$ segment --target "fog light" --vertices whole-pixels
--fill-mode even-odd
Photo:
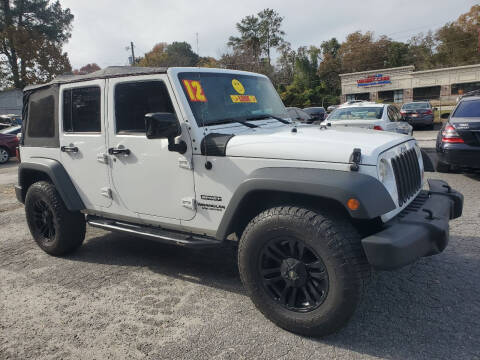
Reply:
[[[360,205],[360,203],[357,199],[353,198],[351,198],[347,201],[347,205],[350,210],[354,211],[358,209]]]

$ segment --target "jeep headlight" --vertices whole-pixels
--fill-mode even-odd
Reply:
[[[378,165],[378,174],[379,180],[384,184],[388,174],[388,167],[389,165],[386,159],[381,159]]]
[[[396,186],[394,174],[392,166],[388,158],[382,157],[377,164],[377,174],[378,178],[387,189],[392,196],[396,195]]]

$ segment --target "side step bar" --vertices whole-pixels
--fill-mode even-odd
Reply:
[[[116,232],[120,232],[166,243],[188,247],[193,247],[197,248],[202,247],[208,247],[221,245],[223,242],[210,237],[172,231],[167,230],[144,225],[138,225],[119,221],[89,216],[87,218],[87,223],[93,227]]]

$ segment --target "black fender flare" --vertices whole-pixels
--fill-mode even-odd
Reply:
[[[242,215],[236,212],[241,206],[242,202],[250,193],[260,191],[273,191],[306,195],[330,199],[340,203],[345,208],[352,218],[359,219],[372,219],[384,214],[396,208],[394,201],[382,183],[372,176],[356,172],[324,169],[302,168],[263,168],[255,170],[237,187],[226,209],[216,234],[216,239],[225,239],[231,232],[235,217]],[[352,211],[346,205],[349,198],[356,198],[360,203],[359,209]]]
[[[34,162],[21,162],[18,169],[18,187],[17,196],[19,201],[24,202],[27,190],[26,185],[29,185],[29,176],[33,176],[30,174],[41,173],[47,175],[52,181],[65,204],[68,210],[73,211],[77,211],[85,209],[85,206],[68,174],[62,164],[56,160],[47,158],[34,158]]]

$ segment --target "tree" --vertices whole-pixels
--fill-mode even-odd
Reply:
[[[259,22],[260,38],[260,43],[262,51],[266,54],[268,60],[268,64],[271,65],[271,49],[278,47],[284,43],[284,38],[285,32],[280,29],[283,19],[277,12],[271,9],[267,8],[258,13]]]
[[[417,70],[425,70],[433,68],[435,65],[434,52],[436,46],[433,33],[430,31],[425,35],[421,33],[411,38],[408,43],[408,56],[410,60],[410,64],[414,65]]]
[[[164,67],[175,66],[196,66],[199,60],[199,56],[195,53],[194,53],[189,43],[183,42],[175,42],[168,44],[163,42],[155,45],[152,50],[144,55],[144,57],[139,59],[137,63],[140,66]]]
[[[436,32],[435,39],[438,41],[436,57],[438,62],[443,66],[454,66],[472,64],[480,61],[478,42],[480,19],[480,5],[476,5],[471,8],[469,12],[462,15],[454,22],[446,24]]]
[[[235,26],[240,34],[240,37],[231,36],[228,41],[227,45],[233,48],[234,52],[239,53],[247,53],[252,55],[254,61],[258,63],[260,58],[262,49],[260,37],[260,25],[259,20],[255,15],[251,15],[244,18]]]
[[[251,58],[252,67],[260,65],[262,55],[266,55],[267,63],[266,69],[270,69],[271,65],[271,49],[278,48],[285,43],[283,38],[285,33],[280,29],[283,19],[276,11],[267,8],[258,13],[257,16],[253,15],[247,16],[235,25],[241,36],[230,36],[227,45],[233,48],[233,55],[238,56],[246,56]]]
[[[58,0],[51,4],[48,0],[0,0],[0,62],[8,69],[7,82],[18,88],[22,88],[26,85],[31,83],[48,81],[55,75],[71,71],[70,65],[67,54],[62,51],[62,47],[71,35],[71,24],[74,18],[69,9],[62,9]]]
[[[91,63],[84,66],[79,69],[75,69],[73,72],[75,75],[88,74],[102,69],[95,63]]]

